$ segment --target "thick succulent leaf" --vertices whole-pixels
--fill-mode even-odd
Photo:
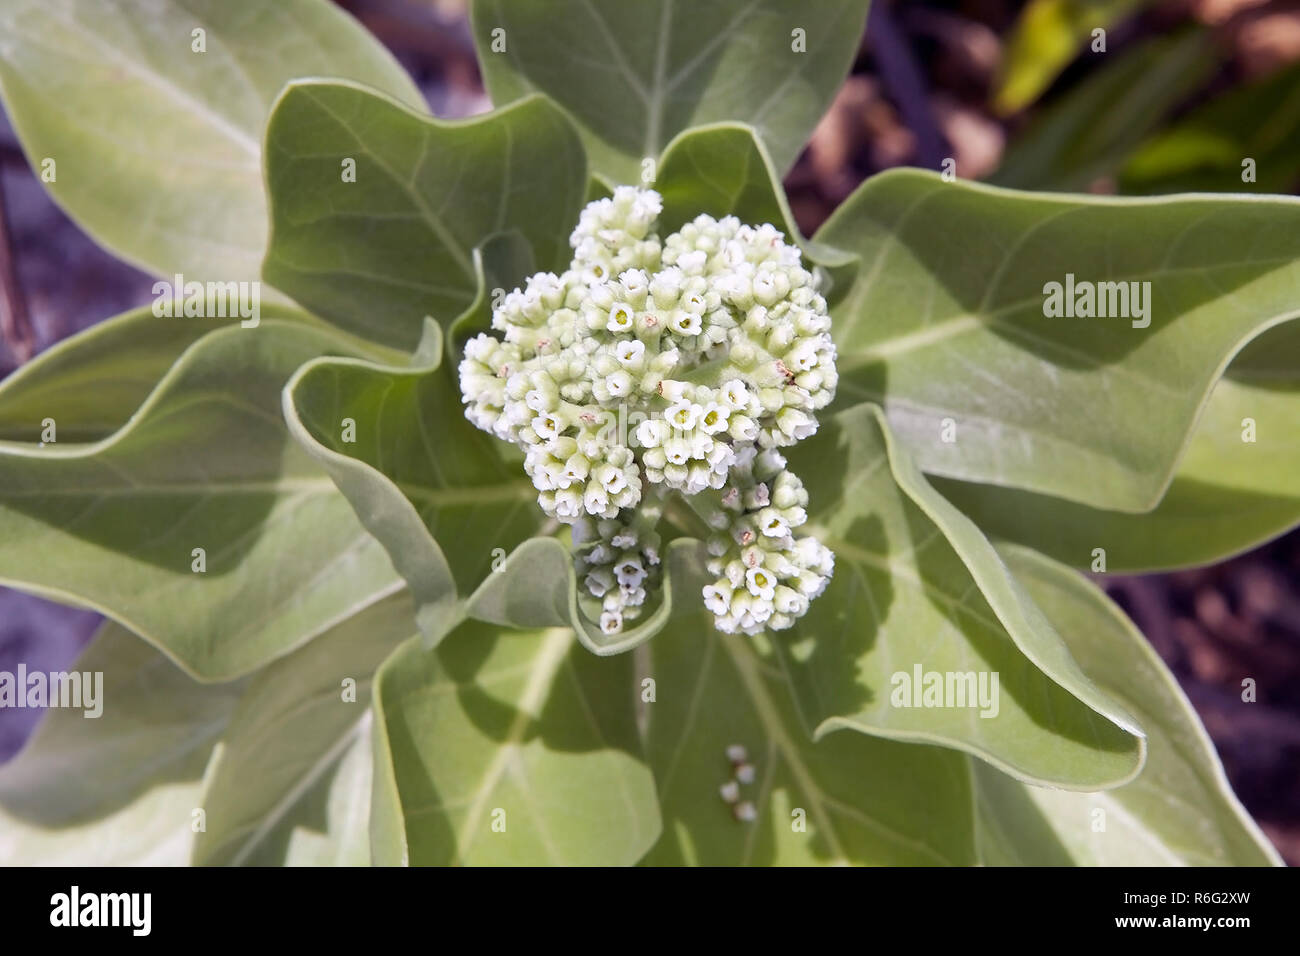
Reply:
[[[188,348],[126,424],[106,438],[86,444],[0,442],[0,582],[62,601],[92,607],[132,628],[201,680],[223,680],[254,670],[402,586],[382,548],[368,535],[324,472],[290,440],[279,409],[281,387],[298,366],[321,353],[361,354],[357,344],[337,331],[265,318],[257,329],[234,327],[213,331]]]
[[[39,442],[44,418],[55,419],[59,441],[91,442],[103,439],[126,423],[183,351],[209,331],[239,322],[235,319],[171,318],[154,317],[150,308],[141,308],[101,322],[51,347],[0,382],[0,440]],[[290,312],[271,309],[276,318],[291,318]]]
[[[1235,87],[1209,101],[1148,141],[1128,159],[1118,178],[1121,192],[1146,194],[1197,191],[1289,192],[1300,179],[1300,111],[1296,105],[1295,92],[1300,81],[1300,64],[1292,64],[1257,81]],[[1243,160],[1254,159],[1254,182],[1243,182]]]
[[[411,587],[422,632],[430,639],[440,636],[443,616],[459,597],[467,597],[491,574],[494,560],[505,556],[538,529],[543,516],[536,504],[536,491],[518,466],[505,462],[493,444],[496,440],[471,426],[463,416],[459,394],[442,354],[442,338],[435,323],[427,321],[425,342],[409,366],[387,365],[354,358],[322,358],[306,364],[286,386],[283,398],[285,416],[296,440],[322,464]]]
[[[1140,769],[1145,748],[1133,717],[1078,670],[1059,635],[1010,574],[979,530],[931,487],[887,434],[878,410],[864,405],[840,414],[790,454],[790,469],[806,480],[812,524],[836,555],[836,571],[828,588],[791,632],[773,634],[772,642],[806,719],[819,737],[842,728],[901,740],[946,745],[971,753],[1019,779],[1074,789],[1097,789],[1130,780]],[[924,674],[968,675],[969,698],[920,703]]]
[[[102,716],[87,719],[79,709],[51,708],[22,752],[0,768],[0,858],[8,865],[180,865],[186,863],[194,837],[204,770],[214,745],[235,707],[243,683],[197,685],[161,654],[117,624],[106,622],[71,670],[102,674]]]
[[[991,536],[1033,547],[1069,565],[1090,570],[1129,573],[1172,569],[1215,562],[1249,549],[1300,524],[1300,322],[1292,321],[1263,334],[1246,348],[1215,387],[1167,493],[1153,511],[1138,515],[1096,509],[1040,494],[936,478],[935,486]],[[1262,359],[1289,361],[1289,379],[1250,376],[1247,351]],[[1099,563],[1098,547],[1104,551],[1104,566]]]
[[[1022,193],[956,182],[918,171],[894,171],[872,178],[841,206],[814,238],[862,256],[854,281],[838,284],[832,309],[840,355],[840,401],[844,406],[866,398],[884,404],[892,427],[926,471],[944,476],[1032,490],[1108,509],[1144,512],[1159,502],[1210,388],[1243,342],[1300,312],[1300,201],[1282,197],[1180,197],[1165,199],[1119,199]],[[1069,274],[1081,282],[1150,282],[1145,329],[1124,318],[1047,318],[1044,285],[1066,282]]]
[[[660,822],[653,779],[641,756],[634,715],[640,698],[631,655],[602,659],[585,651],[568,628],[509,633],[482,623],[465,623],[430,653],[413,640],[400,647],[379,670],[374,687],[376,764],[371,833],[375,862],[415,864],[629,865],[636,862],[660,835]]]
[[[264,268],[264,277],[314,312],[371,339],[410,350],[419,342],[425,315],[450,323],[472,304],[479,286],[472,251],[495,235],[516,235],[530,244],[539,268],[559,269],[569,261],[568,237],[584,199],[588,176],[581,141],[564,114],[543,97],[533,97],[489,114],[455,122],[438,121],[355,84],[302,81],[291,84],[276,103],[266,133],[267,181],[271,199],[272,234]]]
[[[1213,40],[1208,31],[1190,31],[1174,37],[1158,37],[1121,52],[1042,112],[1011,142],[990,182],[1023,189],[1085,191],[1094,183],[1115,175],[1145,137],[1157,129],[1171,111],[1181,104],[1214,73],[1218,64]]]
[[[523,542],[483,583],[468,600],[465,613],[476,619],[508,627],[529,628],[571,625],[582,645],[597,655],[608,656],[629,651],[655,635],[673,618],[698,610],[702,603],[701,590],[711,580],[704,570],[706,559],[702,543],[693,539],[675,538],[665,550],[663,587],[657,605],[648,607],[634,625],[615,635],[606,635],[581,605],[572,554],[555,538],[537,537]]]
[[[664,208],[659,220],[659,232],[664,236],[704,213],[719,219],[730,214],[751,225],[770,223],[781,229],[791,241],[799,244],[813,263],[842,266],[852,261],[853,255],[802,238],[768,151],[751,126],[738,123],[722,123],[685,130],[669,142],[659,162],[653,186],[663,196]]]
[[[1091,44],[1093,29],[1106,28],[1145,5],[1150,0],[1031,0],[1024,7],[1007,40],[993,94],[993,108],[1004,115],[1017,112],[1032,103],[1049,88],[1063,69]]]
[[[278,825],[268,832],[247,860],[249,866],[366,866],[370,864],[369,822],[372,781],[372,714],[368,711],[362,715],[339,757],[321,773],[314,784],[303,792],[295,804],[293,812],[282,817]]]
[[[803,865],[849,863],[880,865],[967,865],[974,862],[974,835],[969,776],[963,755],[937,747],[901,743],[854,733],[832,733],[815,742],[799,715],[787,677],[771,663],[767,635],[753,639],[716,632],[705,614],[663,631],[631,656],[640,660],[637,678],[654,680],[654,701],[645,703],[641,720],[664,819],[664,835],[644,862],[659,865]],[[739,786],[738,801],[729,805],[720,788],[736,780],[727,749],[742,746],[754,780]],[[755,818],[748,823],[737,816],[739,806],[751,803]]]
[[[1149,757],[1142,774],[1129,785],[1099,793],[1076,793],[1024,786],[984,767],[974,766],[981,860],[986,863],[1037,865],[1165,866],[1172,865],[1260,866],[1280,863],[1278,856],[1233,795],[1209,738],[1171,673],[1119,609],[1081,575],[1025,548],[1008,546],[1000,550],[1014,574],[1066,638],[1071,652],[1090,676],[1134,711],[1149,733]]]
[[[475,40],[488,91],[498,105],[533,91],[545,92],[579,122],[595,172],[611,183],[640,183],[645,159],[653,160],[675,135],[690,127],[725,121],[747,122],[756,128],[783,172],[791,166],[842,82],[857,51],[866,18],[867,0],[806,0],[795,8],[782,0],[711,0],[688,3],[677,0],[557,0],[544,4],[523,0],[475,0],[472,10]],[[796,52],[802,35],[804,52]]]
[[[201,803],[207,815],[207,828],[194,842],[193,863],[234,866],[280,856],[293,856],[294,830],[302,830],[303,852],[335,852],[355,862],[369,862],[368,829],[369,784],[358,792],[357,766],[344,766],[345,758],[363,738],[368,748],[370,688],[374,671],[397,646],[416,632],[410,595],[404,591],[352,617],[256,674],[242,697],[212,761]],[[330,834],[328,809],[332,800],[344,825],[342,834]],[[365,806],[358,827],[355,811],[362,795]]]
[[[412,106],[422,106],[422,96],[386,50],[334,4],[323,0],[286,0],[253,4],[214,0],[163,0],[95,3],[82,0],[6,0],[0,7],[0,92],[34,169],[48,158],[56,162],[49,188],[56,199],[87,232],[123,258],[166,277],[181,272],[190,280],[254,280],[259,278],[267,221],[261,165],[261,135],[271,102],[286,82],[300,76],[329,75],[360,81],[389,92]]]

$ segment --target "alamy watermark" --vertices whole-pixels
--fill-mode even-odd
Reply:
[[[180,318],[240,318],[242,328],[256,328],[260,322],[260,281],[200,282],[193,280],[187,282],[182,274],[176,274],[171,281],[160,280],[153,285],[152,292],[155,297],[152,307],[154,317]]]
[[[902,708],[979,708],[981,718],[993,718],[999,714],[999,672],[993,671],[940,672],[923,670],[920,663],[914,665],[912,672],[898,671],[891,675],[891,687],[890,702],[892,706]]]
[[[73,885],[68,893],[56,893],[51,898],[50,925],[54,927],[130,927],[134,936],[148,936],[151,931],[151,892],[111,893],[82,893],[78,885]]]
[[[17,672],[0,671],[0,708],[35,708],[52,707],[82,709],[85,718],[99,718],[103,711],[103,672],[28,671],[25,663],[19,663]]]
[[[1066,273],[1065,282],[1049,281],[1043,287],[1044,302],[1042,308],[1044,317],[1091,318],[1129,318],[1133,328],[1145,329],[1151,324],[1151,281],[1076,281],[1074,273]]]

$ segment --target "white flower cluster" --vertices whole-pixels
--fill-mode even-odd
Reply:
[[[714,614],[716,626],[722,631],[755,634],[764,629],[781,630],[789,627],[808,610],[809,602],[821,594],[833,572],[834,554],[813,536],[797,536],[794,530],[806,523],[808,496],[800,479],[786,469],[786,459],[773,448],[756,454],[751,453],[733,471],[733,482],[722,495],[721,504],[709,517],[710,524],[721,533],[709,541],[710,562],[707,569],[720,578],[703,589],[705,604]]]
[[[811,435],[817,428],[816,412],[832,400],[838,378],[826,304],[795,247],[772,225],[751,227],[734,218],[701,216],[661,240],[656,230],[663,200],[655,191],[624,187],[586,207],[570,240],[575,256],[566,272],[536,274],[494,309],[493,328],[504,336],[478,335],[467,344],[459,375],[468,417],[475,425],[521,447],[543,511],[582,530],[592,553],[577,556],[589,593],[603,603],[602,629],[615,634],[643,602],[653,560],[642,547],[647,531],[633,516],[652,487],[657,499],[669,489],[689,495],[726,488],[735,473],[749,482],[756,459]],[[734,626],[746,628],[764,612],[744,606],[734,614]],[[777,610],[762,618],[775,628],[803,612]],[[640,570],[617,573],[625,553],[639,554]],[[775,585],[765,599],[796,608]],[[620,545],[634,526],[636,542]],[[779,581],[791,579],[784,564]]]
[[[591,596],[601,601],[600,628],[606,634],[618,634],[626,621],[638,617],[647,594],[647,585],[658,584],[660,536],[635,518],[630,521],[581,517],[573,523],[573,539],[576,569],[584,587]]]

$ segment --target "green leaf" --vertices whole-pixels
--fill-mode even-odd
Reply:
[[[1204,104],[1145,143],[1124,165],[1119,181],[1122,192],[1144,194],[1198,191],[1290,192],[1300,176],[1300,64],[1293,64],[1255,82],[1238,86]],[[1254,181],[1243,181],[1243,160],[1254,160]]]
[[[495,104],[506,103],[534,90],[550,95],[578,121],[595,173],[616,184],[641,182],[644,159],[653,159],[681,130],[717,122],[740,121],[754,126],[771,151],[779,171],[788,171],[849,70],[863,33],[868,0],[805,0],[796,10],[781,0],[719,0],[690,4],[668,0],[557,0],[544,4],[521,0],[475,0],[472,11],[475,40],[485,81]],[[796,52],[801,30],[806,52]]]
[[[862,405],[837,416],[790,454],[790,469],[805,478],[810,501],[810,523],[836,555],[836,571],[829,586],[791,632],[771,636],[778,660],[817,739],[843,728],[899,740],[946,745],[975,755],[1018,779],[1073,789],[1097,789],[1131,780],[1143,764],[1144,744],[1136,721],[1080,671],[1054,628],[1010,574],[976,527],[932,488],[889,437],[877,408]],[[923,681],[931,674],[964,676],[963,699],[920,706]]]
[[[658,604],[637,620],[634,626],[615,635],[607,635],[581,606],[572,555],[556,538],[536,537],[523,542],[468,599],[465,613],[476,619],[508,627],[529,628],[570,625],[585,648],[601,657],[624,653],[654,636],[673,618],[700,609],[702,588],[712,579],[704,572],[705,556],[702,542],[681,537],[670,542],[665,552],[663,588]]]
[[[328,804],[335,785],[343,822],[350,818],[345,810],[364,798],[363,821],[368,820],[369,783],[359,792],[356,786],[359,769],[344,762],[360,740],[369,745],[368,711],[372,675],[389,653],[416,631],[410,596],[404,591],[357,614],[256,674],[242,697],[212,761],[201,802],[206,814],[206,829],[194,842],[193,863],[212,865],[243,864],[292,854],[293,829],[319,833],[315,841],[300,835],[299,841],[312,846],[328,835],[329,816],[321,812],[320,803]],[[344,825],[345,836],[334,849],[347,860],[369,862],[368,825]]]
[[[661,832],[653,780],[641,757],[634,718],[640,695],[630,655],[599,659],[580,647],[569,628],[507,633],[487,624],[465,623],[430,653],[413,641],[404,644],[381,668],[375,680],[375,773],[372,838],[376,863],[500,865],[627,865],[638,861]]]
[[[866,399],[884,404],[893,429],[926,471],[944,476],[1032,490],[1108,509],[1143,512],[1158,503],[1213,383],[1243,342],[1298,313],[1300,282],[1300,201],[1281,197],[1114,199],[1020,193],[957,182],[916,171],[893,171],[874,177],[846,201],[814,238],[861,255],[860,270],[832,304],[843,405]],[[1082,282],[1150,281],[1146,328],[1132,327],[1137,319],[1045,317],[1045,286],[1069,275]]]
[[[1149,0],[1031,0],[1024,7],[1007,41],[993,95],[993,109],[1003,115],[1014,113],[1031,104],[1048,89],[1059,74],[1090,42],[1095,29],[1108,27],[1146,4]]]
[[[417,344],[425,315],[449,323],[471,305],[479,286],[472,252],[494,235],[516,235],[531,245],[539,269],[561,268],[569,259],[568,235],[577,220],[588,181],[581,140],[563,114],[543,97],[534,97],[489,114],[455,122],[438,121],[353,84],[301,81],[290,84],[277,102],[267,129],[266,161],[273,227],[263,275],[313,312],[374,340],[409,350]],[[355,181],[346,176],[346,160],[355,162]]]
[[[1027,549],[1010,546],[1000,549],[1012,571],[1066,638],[1071,652],[1091,677],[1135,712],[1149,733],[1149,757],[1142,773],[1132,784],[1100,793],[1076,793],[1023,786],[979,766],[973,768],[979,815],[981,857],[984,862],[1035,866],[1072,864],[1110,866],[1224,865],[1253,866],[1281,864],[1276,853],[1235,798],[1207,735],[1171,673],[1119,609],[1080,575]]]
[[[77,866],[182,865],[188,857],[204,771],[215,741],[227,724],[243,684],[197,685],[165,658],[118,624],[106,622],[71,670],[102,675],[98,696],[103,712],[98,718],[84,718],[82,709],[50,708],[23,751],[0,768],[0,857],[9,865],[73,865]]]
[[[288,815],[259,843],[258,848],[247,860],[249,866],[365,866],[370,864],[369,821],[372,780],[371,713],[365,712],[341,755],[296,802],[293,814]]]
[[[52,346],[0,382],[0,440],[39,442],[45,418],[55,419],[59,441],[93,442],[104,438],[124,425],[182,353],[199,338],[216,329],[239,322],[235,319],[177,318],[154,317],[150,308],[141,308],[101,322]],[[293,319],[292,312],[271,309],[276,318]]]
[[[288,0],[250,5],[220,0],[160,0],[150,3],[88,3],[83,0],[7,0],[0,9],[0,93],[33,167],[40,172],[45,158],[56,162],[48,187],[57,200],[90,235],[123,258],[161,276],[183,273],[188,280],[253,280],[259,278],[267,221],[261,166],[261,136],[271,102],[286,81],[309,74],[345,77],[383,89],[414,106],[423,106],[422,96],[386,50],[335,5],[325,0]],[[203,30],[204,52],[196,52],[196,30]]]
[[[661,193],[665,205],[659,219],[659,233],[666,236],[703,213],[719,219],[730,214],[749,224],[771,223],[781,229],[792,242],[797,243],[815,264],[842,266],[852,261],[853,255],[802,238],[770,155],[752,127],[738,123],[723,123],[684,130],[667,145],[659,163],[654,188]]]
[[[1169,114],[1212,76],[1219,63],[1211,33],[1200,30],[1154,39],[1124,51],[1049,106],[1010,143],[997,170],[988,180],[995,184],[1025,189],[1082,191],[1106,177],[1114,177],[1145,137],[1157,129]]]
[[[704,615],[665,630],[631,656],[645,660],[638,674],[654,679],[655,701],[645,705],[644,734],[664,819],[664,836],[644,861],[656,865],[801,865],[843,863],[878,865],[969,865],[975,861],[970,781],[963,755],[936,747],[904,744],[849,732],[832,733],[814,743],[801,721],[785,674],[772,666],[765,634],[753,639],[718,633]],[[729,806],[719,789],[735,778],[727,750],[740,745],[754,771],[754,782],[740,786],[737,803]],[[752,803],[756,819],[747,823],[736,817],[736,807]]]
[[[494,558],[508,553],[537,530],[542,520],[535,489],[516,465],[503,461],[490,436],[472,427],[463,417],[458,390],[442,360],[442,346],[437,324],[426,322],[427,341],[409,366],[387,365],[354,358],[323,358],[308,363],[297,372],[284,390],[284,413],[294,438],[325,468],[412,589],[422,632],[431,639],[440,634],[442,617],[460,597],[469,596],[491,572]]]
[[[991,536],[1028,545],[1074,567],[1123,573],[1165,570],[1217,562],[1252,548],[1300,524],[1300,364],[1300,322],[1291,321],[1260,336],[1247,349],[1259,346],[1272,358],[1292,355],[1289,384],[1252,384],[1226,377],[1217,383],[1168,490],[1155,510],[1137,515],[1096,509],[1044,495],[940,479],[935,486]],[[1247,419],[1253,420],[1255,442],[1246,442]],[[1096,548],[1104,549],[1105,566],[1098,566]],[[1241,368],[1240,355],[1228,372]]]
[[[58,600],[92,607],[132,628],[200,680],[222,680],[249,673],[402,586],[382,548],[367,534],[325,473],[290,440],[279,412],[281,388],[296,367],[321,353],[370,354],[339,332],[265,317],[257,329],[231,327],[210,332],[188,348],[126,424],[106,438],[86,444],[0,442],[0,582]],[[103,375],[78,365],[75,377]],[[200,547],[204,570],[196,570]]]

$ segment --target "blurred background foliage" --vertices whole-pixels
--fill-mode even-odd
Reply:
[[[1294,193],[1300,185],[1300,3],[1269,0],[875,0],[854,67],[786,183],[798,224],[809,235],[863,179],[885,168],[910,164],[939,170],[951,158],[958,176],[1023,189],[1142,195],[1188,191]],[[1300,864],[1300,533],[1293,532],[1257,550],[1214,567],[1167,574],[1101,579],[1173,669],[1213,737],[1237,793],[1290,863]],[[151,278],[101,252],[53,205],[28,166],[11,128],[0,115],[0,379],[35,352],[103,318],[150,301]],[[338,0],[392,50],[413,75],[438,117],[461,117],[490,109],[477,69],[464,0]],[[0,589],[0,669],[65,667],[94,629],[96,617]],[[38,715],[27,711],[0,711],[0,761],[17,750]],[[1246,677],[1258,681],[1258,703],[1243,708],[1240,687]],[[1243,182],[1243,160],[1253,160],[1254,182]]]

